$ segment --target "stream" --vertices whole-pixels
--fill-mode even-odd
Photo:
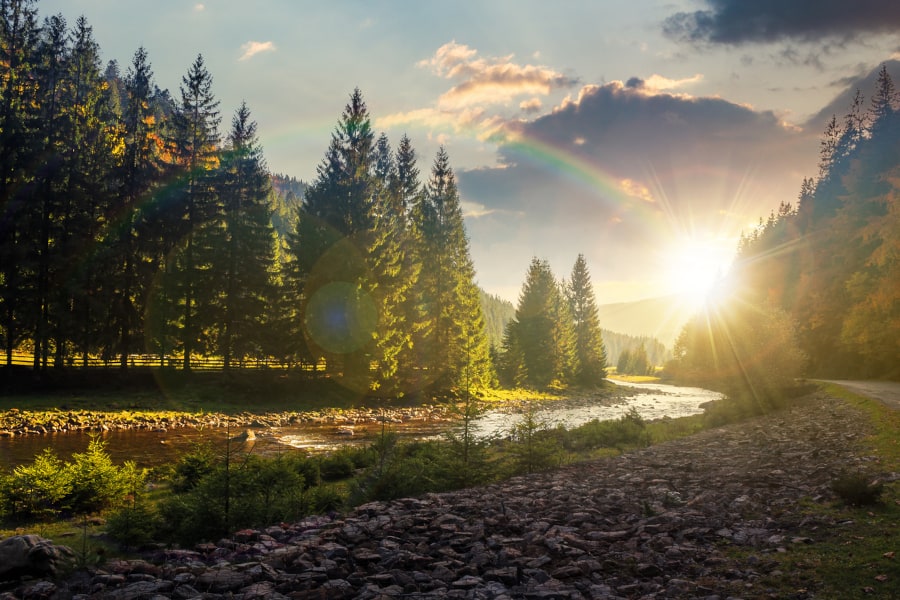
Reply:
[[[130,460],[142,467],[152,467],[171,462],[200,443],[208,442],[221,447],[230,442],[232,451],[272,455],[297,449],[313,452],[322,452],[347,444],[368,444],[382,429],[378,422],[363,425],[345,426],[330,424],[313,424],[252,430],[256,439],[241,439],[247,429],[203,428],[177,428],[166,431],[132,430],[109,431],[102,434],[106,449],[115,464]],[[645,419],[675,418],[701,413],[703,404],[720,398],[721,394],[704,389],[653,383],[632,384],[616,381],[618,385],[632,388],[633,395],[604,400],[582,398],[548,403],[537,410],[534,417],[547,426],[563,425],[572,428],[593,419],[604,420],[617,419],[633,408]],[[88,433],[51,433],[47,434],[0,438],[0,469],[8,469],[31,461],[35,455],[50,447],[64,460],[68,460],[72,454],[86,449],[93,435]],[[524,409],[520,406],[489,411],[479,416],[473,424],[477,436],[503,436],[519,420]],[[439,436],[449,427],[446,421],[408,421],[386,426],[405,439],[425,439]]]

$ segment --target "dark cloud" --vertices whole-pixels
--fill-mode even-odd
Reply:
[[[849,40],[868,34],[895,33],[900,27],[900,4],[889,0],[778,0],[706,0],[709,10],[676,13],[663,22],[663,31],[669,36],[682,41],[737,45],[756,42],[771,42],[789,39],[800,41]]]
[[[646,87],[632,87],[617,82],[584,88],[577,100],[570,101],[541,118],[521,124],[499,151],[504,168],[460,172],[460,188],[464,199],[483,206],[490,215],[468,221],[475,263],[485,270],[500,252],[523,257],[522,274],[506,268],[485,274],[485,280],[511,286],[519,285],[531,255],[549,259],[559,277],[567,274],[578,253],[585,253],[596,281],[627,279],[641,264],[650,265],[675,237],[693,232],[734,236],[783,201],[794,201],[803,176],[813,175],[817,156],[818,131],[811,134],[786,125],[772,112],[758,111],[720,99],[646,92]]]

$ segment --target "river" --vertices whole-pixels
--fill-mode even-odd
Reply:
[[[603,420],[616,419],[634,407],[644,419],[675,418],[700,413],[704,403],[720,398],[720,394],[700,388],[682,387],[656,383],[634,384],[615,381],[619,385],[633,388],[634,395],[603,401],[581,399],[550,402],[535,412],[536,420],[549,426],[561,425],[573,427],[594,419]],[[170,462],[199,443],[207,441],[223,448],[228,440],[237,436],[245,430],[175,428],[164,432],[141,430],[108,431],[102,434],[107,451],[117,464],[131,459],[141,466],[150,467]],[[349,428],[326,425],[310,424],[306,425],[255,430],[255,441],[231,441],[233,451],[271,455],[298,449],[314,452],[326,451],[344,444],[368,444],[381,430],[379,423]],[[73,453],[85,451],[92,434],[82,433],[57,433],[0,438],[0,468],[8,469],[31,461],[35,455],[50,447],[63,459],[68,459]],[[477,435],[486,436],[504,435],[517,421],[522,410],[518,409],[492,410],[478,417],[474,426]],[[399,425],[388,425],[406,439],[420,439],[439,436],[448,426],[446,422],[410,421]]]

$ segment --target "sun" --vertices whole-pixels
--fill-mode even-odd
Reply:
[[[697,238],[689,238],[680,240],[669,248],[663,258],[665,273],[665,285],[667,294],[677,296],[692,309],[698,309],[711,300],[714,292],[720,291],[735,253],[735,244],[728,240]]]

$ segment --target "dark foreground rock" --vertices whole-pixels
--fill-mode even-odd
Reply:
[[[856,440],[866,433],[866,421],[856,410],[838,401],[820,395],[790,410],[752,422],[721,428],[611,459],[575,465],[482,488],[363,505],[343,517],[317,517],[256,531],[240,531],[231,539],[189,550],[169,550],[139,560],[107,562],[102,568],[63,580],[27,581],[6,594],[6,598],[96,598],[134,600],[149,598],[320,599],[457,598],[462,599],[767,598],[759,582],[761,574],[778,575],[772,553],[789,552],[794,545],[815,542],[796,533],[815,524],[798,509],[798,501],[825,502],[832,498],[830,483],[838,473],[873,460],[854,453]],[[736,545],[748,549],[750,559],[736,559],[726,550]]]
[[[47,540],[35,535],[19,535],[0,541],[0,582],[25,577],[38,577],[55,576],[61,569],[70,565],[74,556],[71,550],[64,546],[58,546]]]

